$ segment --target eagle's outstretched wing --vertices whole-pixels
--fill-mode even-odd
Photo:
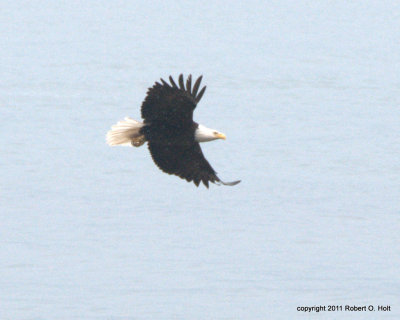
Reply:
[[[201,181],[208,189],[209,182],[230,185],[235,185],[241,181],[237,181],[225,183],[219,179],[214,170],[204,156],[200,147],[199,143],[195,142],[191,146],[175,145],[166,145],[149,142],[148,146],[153,159],[157,166],[163,171],[167,173],[176,175],[183,179],[186,179],[188,182],[193,181],[197,187]]]
[[[189,75],[185,84],[182,73],[179,77],[178,86],[174,81],[171,76],[169,78],[170,84],[161,79],[161,83],[157,82],[148,90],[147,95],[141,106],[141,114],[145,123],[153,123],[157,122],[169,126],[180,128],[191,125],[193,120],[193,111],[205,92],[206,86],[205,86],[199,91],[202,75],[197,79],[192,89],[192,82],[191,75]]]

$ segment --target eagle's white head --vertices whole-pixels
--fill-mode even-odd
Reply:
[[[211,129],[199,124],[197,129],[195,131],[195,141],[200,142],[206,142],[218,139],[224,139],[225,141],[226,137],[225,134],[222,133],[214,129]]]

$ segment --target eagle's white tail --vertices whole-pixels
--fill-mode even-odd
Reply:
[[[107,132],[106,139],[107,144],[111,146],[121,145],[122,146],[134,146],[138,147],[144,144],[145,140],[144,136],[139,132],[143,125],[144,124],[128,117],[125,117],[125,119],[112,126],[110,131]]]

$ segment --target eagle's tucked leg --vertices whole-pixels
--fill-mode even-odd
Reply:
[[[139,147],[143,145],[146,141],[146,139],[144,135],[142,135],[136,138],[133,138],[131,142],[132,146],[137,147]]]

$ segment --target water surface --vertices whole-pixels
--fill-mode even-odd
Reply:
[[[215,1],[211,3],[163,2],[77,2],[17,1],[3,4],[0,13],[1,46],[0,81],[1,152],[0,319],[308,319],[314,316],[329,319],[399,318],[400,266],[399,96],[400,76],[398,6],[397,1],[333,2],[252,1],[241,4]],[[105,133],[113,123],[128,115],[139,120],[141,103],[149,86],[160,77],[182,74],[202,75],[208,88],[194,115],[197,122],[226,133],[229,139],[202,144],[203,152],[224,181],[243,180],[236,187],[198,187],[157,170],[146,148],[110,148],[104,143]],[[296,311],[297,306],[329,305],[391,305],[392,312],[306,314]]]

